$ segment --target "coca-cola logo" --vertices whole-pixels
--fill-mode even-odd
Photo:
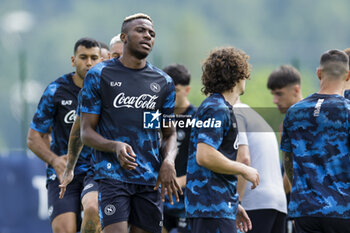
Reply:
[[[122,92],[116,96],[113,102],[113,106],[116,108],[124,108],[122,107],[130,108],[134,108],[151,109],[155,109],[156,105],[156,104],[155,100],[159,97],[155,95],[145,94],[143,94],[139,96],[125,96],[125,93]]]
[[[76,110],[72,110],[70,111],[65,115],[64,120],[65,123],[70,124],[74,123],[74,122],[76,118]]]

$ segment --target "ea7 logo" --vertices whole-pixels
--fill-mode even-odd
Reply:
[[[121,87],[122,83],[123,82],[112,82],[114,81],[110,82],[110,86],[115,87],[115,86],[120,87]]]
[[[71,100],[62,100],[61,103],[63,105],[72,105],[73,101]]]

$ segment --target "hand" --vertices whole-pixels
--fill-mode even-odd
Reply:
[[[126,143],[120,142],[116,142],[115,152],[117,156],[117,158],[121,166],[125,169],[130,170],[135,170],[138,165],[136,162],[136,155],[133,151],[132,147]]]
[[[183,194],[180,185],[177,183],[176,178],[176,173],[175,169],[174,162],[166,159],[163,162],[159,172],[156,184],[153,190],[157,190],[161,185],[161,196],[163,203],[165,200],[165,195],[167,192],[171,205],[173,205],[173,198],[172,194],[174,194],[177,201],[178,202],[179,202],[179,198],[178,191],[182,196]]]
[[[64,172],[63,177],[63,179],[60,185],[59,186],[60,190],[59,197],[61,199],[63,198],[66,190],[66,186],[67,188],[68,184],[70,184],[74,177],[74,171],[72,170],[67,170],[67,168]]]
[[[247,232],[247,231],[252,229],[252,224],[249,217],[244,209],[241,205],[238,205],[238,212],[236,218],[236,226],[238,230],[239,228],[241,232]]]
[[[251,189],[252,189],[256,188],[259,184],[259,175],[257,170],[256,169],[249,166],[245,166],[245,171],[242,176],[243,176],[243,178],[251,182],[252,184]]]
[[[52,160],[51,165],[53,167],[60,182],[62,181],[62,177],[66,167],[67,159],[68,159],[67,155],[61,155],[63,156],[58,156],[56,157]]]

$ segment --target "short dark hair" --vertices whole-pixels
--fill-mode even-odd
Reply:
[[[349,58],[347,54],[343,51],[335,49],[331,50],[329,50],[322,54],[321,58],[320,59],[320,68],[325,72],[332,76],[338,76],[348,72],[349,68]]]
[[[301,76],[298,70],[294,67],[290,65],[282,65],[271,73],[269,76],[267,86],[270,90],[280,89],[290,85],[300,85],[301,81]]]
[[[103,48],[109,51],[109,48],[107,44],[101,41],[99,41],[101,49]]]
[[[248,63],[249,57],[245,52],[236,48],[232,47],[222,47],[224,48],[219,48],[212,51],[209,56],[204,62],[202,66],[203,73],[202,76],[202,80],[203,86],[202,91],[205,95],[213,93],[222,93],[225,91],[231,90],[240,80],[249,78],[251,65]]]
[[[147,15],[143,13],[137,13],[126,17],[125,18],[122,24],[121,31],[121,33],[126,33],[128,31],[127,27],[129,23],[137,19],[144,19],[148,20],[152,23],[153,23],[152,19]]]
[[[96,40],[91,38],[85,37],[80,39],[75,43],[74,50],[74,54],[75,54],[79,46],[81,45],[87,48],[98,47],[101,49],[100,43]]]
[[[163,70],[166,73],[173,79],[175,85],[183,85],[185,86],[190,84],[191,75],[187,68],[184,65],[180,64],[173,64],[165,67]]]

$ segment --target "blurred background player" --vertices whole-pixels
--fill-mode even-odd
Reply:
[[[122,55],[123,49],[123,43],[120,38],[120,34],[118,34],[118,35],[112,38],[110,42],[110,58],[118,58]]]
[[[228,233],[236,232],[236,226],[242,230],[246,231],[252,227],[249,219],[242,206],[238,204],[237,181],[236,175],[241,175],[252,183],[252,189],[259,185],[259,176],[257,170],[236,161],[238,145],[238,131],[235,117],[232,108],[238,97],[244,93],[246,80],[250,74],[250,66],[248,62],[249,57],[242,51],[232,47],[227,47],[213,50],[204,62],[202,69],[203,93],[210,96],[205,99],[198,109],[194,119],[198,122],[212,122],[209,127],[192,127],[191,138],[189,149],[189,157],[187,167],[187,180],[185,198],[186,215],[190,222],[191,232],[195,233],[212,232]]]
[[[145,61],[154,46],[155,34],[151,18],[144,14],[135,14],[125,18],[121,31],[121,39],[123,43],[123,55],[118,59],[113,59],[102,62],[88,72],[82,89],[81,114],[81,135],[83,143],[93,148],[96,156],[95,176],[99,181],[99,203],[101,224],[104,233],[118,232],[123,233],[132,232],[153,232],[160,233],[162,224],[162,203],[166,190],[172,203],[172,193],[174,193],[178,202],[178,192],[182,193],[181,189],[177,183],[174,163],[176,155],[176,132],[174,127],[167,128],[160,126],[160,115],[173,115],[175,100],[175,89],[172,79],[162,71]],[[160,145],[159,130],[161,130],[162,136]],[[150,120],[145,127],[145,119]],[[151,116],[144,119],[144,115]]]
[[[287,204],[286,197],[283,186],[283,181],[280,167],[281,165],[279,155],[278,142],[275,133],[268,123],[254,110],[247,105],[240,102],[239,98],[234,106],[234,110],[238,126],[239,134],[239,145],[237,157],[237,161],[257,169],[260,179],[259,186],[253,190],[240,175],[238,178],[238,187],[239,197],[243,207],[246,211],[252,223],[253,227],[250,233],[284,233],[286,230],[286,224]]]
[[[103,60],[108,60],[112,57],[110,57],[110,53],[108,45],[101,41],[99,41],[101,49],[101,56]]]
[[[48,203],[52,229],[54,233],[70,233],[79,231],[81,220],[81,207],[80,196],[83,189],[83,181],[89,165],[89,161],[88,157],[91,152],[89,148],[83,148],[75,170],[76,175],[71,185],[67,188],[66,197],[59,200],[59,184],[62,178],[66,164],[67,158],[68,137],[75,118],[77,105],[77,96],[83,84],[84,77],[88,70],[96,64],[101,61],[100,52],[100,46],[97,41],[89,38],[82,38],[75,43],[74,50],[74,56],[71,57],[72,66],[75,67],[75,72],[69,73],[62,76],[50,84],[48,86],[44,92],[34,116],[28,134],[27,143],[29,148],[40,158],[48,164],[47,173]],[[45,138],[51,127],[52,140],[50,148],[48,147]],[[86,212],[91,212],[87,208]]]
[[[289,108],[284,120],[281,147],[283,151],[285,170],[292,184],[291,199],[288,207],[289,215],[295,219],[296,231],[302,233],[311,232],[350,233],[350,175],[349,171],[350,163],[350,140],[349,136],[350,128],[350,101],[342,97],[345,82],[350,79],[349,66],[349,57],[341,50],[331,50],[322,54],[317,74],[320,84],[320,91],[311,95]]]
[[[301,81],[301,76],[299,71],[294,67],[290,65],[282,65],[277,69],[272,72],[269,76],[267,86],[273,96],[273,103],[276,104],[279,110],[284,115],[290,107],[301,100],[302,100]],[[287,196],[287,203],[288,205],[291,189],[291,185],[285,172],[282,165],[283,175],[283,183],[285,192]],[[293,225],[291,220],[288,220],[288,232],[295,232]],[[282,122],[279,129],[280,134],[281,136],[283,127],[283,123]]]
[[[174,81],[176,94],[174,114],[175,112],[175,121],[181,121],[185,122],[194,116],[196,109],[188,100],[188,95],[190,91],[190,84],[191,74],[185,66],[180,64],[176,64],[172,65],[169,65],[162,70],[169,75],[172,79]],[[185,214],[184,197],[180,195],[180,202],[177,202],[171,205],[168,198],[164,204],[164,213],[163,228],[162,232],[165,233],[169,232],[172,228],[177,228],[178,232],[185,233],[190,232],[188,223],[186,220]],[[175,162],[175,166],[177,177],[177,182],[184,191],[186,184],[186,175],[188,155],[188,148],[190,137],[191,127],[180,127],[178,123],[176,128],[178,153]]]

